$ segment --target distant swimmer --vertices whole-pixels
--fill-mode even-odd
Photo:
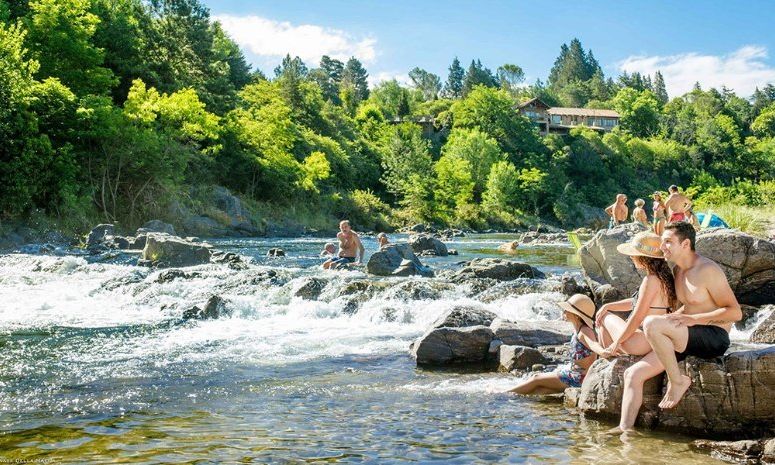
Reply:
[[[323,249],[320,253],[320,257],[323,258],[328,258],[335,257],[336,255],[336,245],[330,242],[325,244]]]
[[[389,240],[387,236],[384,232],[380,232],[377,236],[378,247],[379,246],[381,250],[381,248],[389,244]]]

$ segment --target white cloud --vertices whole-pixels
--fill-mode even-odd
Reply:
[[[386,71],[382,71],[375,74],[370,74],[368,78],[369,83],[370,87],[374,87],[378,84],[385,81],[396,80],[400,84],[404,86],[408,86],[412,83],[407,73],[391,72]]]
[[[307,24],[295,25],[288,22],[281,22],[257,16],[214,15],[214,19],[219,21],[234,41],[248,51],[260,57],[282,57],[287,54],[300,57],[309,67],[316,67],[323,54],[342,61],[354,56],[366,64],[373,62],[376,56],[376,39],[369,37],[356,38],[342,30]]]
[[[764,46],[746,45],[729,54],[723,55],[703,55],[696,53],[689,53],[666,56],[631,56],[617,64],[620,71],[635,72],[651,74],[659,70],[663,75],[670,98],[682,95],[692,89],[695,82],[699,82],[705,90],[712,87],[719,88],[723,85],[734,90],[740,96],[750,96],[758,85],[759,89],[769,82],[775,82],[775,68],[767,63],[768,51]]]

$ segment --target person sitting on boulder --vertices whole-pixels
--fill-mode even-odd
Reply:
[[[336,253],[336,247],[334,243],[329,242],[325,244],[323,249],[320,253],[320,257],[323,258],[328,258],[335,257]]]
[[[573,324],[574,332],[570,341],[570,351],[571,361],[552,372],[533,375],[508,392],[526,395],[538,395],[560,393],[569,387],[580,387],[587,370],[597,357],[596,353],[602,352],[602,346],[597,343],[593,325],[593,319],[595,311],[595,304],[588,296],[581,294],[575,294],[566,301],[558,304],[563,311],[564,318]]]
[[[603,305],[596,314],[596,325],[598,340],[606,348],[600,355],[605,358],[621,354],[644,355],[652,350],[640,326],[645,318],[650,315],[663,315],[672,311],[676,306],[676,292],[672,273],[660,249],[661,238],[650,231],[637,234],[628,242],[616,247],[619,252],[631,258],[637,270],[643,270],[647,273],[633,297]]]
[[[338,257],[327,261],[323,265],[323,269],[335,269],[355,263],[358,264],[365,258],[365,249],[360,239],[358,234],[352,231],[350,223],[347,219],[340,222],[340,232],[336,234],[339,241],[339,250]]]
[[[377,239],[378,245],[380,249],[389,244],[389,240],[387,236],[384,232],[380,232],[377,236]]]
[[[645,204],[645,200],[638,198],[634,203],[635,207],[632,213],[632,218],[633,222],[639,223],[646,227],[650,226],[648,222],[647,214],[643,207]]]
[[[622,224],[626,221],[628,214],[627,199],[626,195],[619,193],[621,194],[617,194],[615,203],[609,206],[604,211],[611,217],[609,223],[609,229],[620,224]]]

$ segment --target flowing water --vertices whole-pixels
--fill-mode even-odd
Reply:
[[[219,265],[193,266],[187,279],[159,280],[160,271],[131,265],[133,257],[96,258],[69,251],[32,247],[0,258],[0,460],[59,463],[238,463],[393,463],[438,461],[444,463],[651,463],[655,462],[712,463],[711,457],[689,451],[690,438],[651,432],[624,438],[603,435],[611,425],[583,419],[554,400],[519,398],[501,393],[518,381],[510,374],[421,370],[408,355],[408,346],[433,320],[455,304],[481,306],[509,319],[558,319],[561,313],[552,303],[563,296],[553,292],[529,292],[479,301],[468,287],[425,278],[369,278],[361,271],[320,271],[317,255],[325,241],[319,238],[217,240],[215,246],[251,258],[252,264],[242,271]],[[559,245],[520,248],[517,257],[554,276],[579,273],[571,248]],[[436,269],[452,268],[459,261],[481,256],[496,256],[497,244],[514,238],[503,236],[476,236],[455,239],[449,246],[460,250],[460,256],[423,259]],[[214,320],[182,321],[181,315],[190,305],[202,305],[213,293],[225,298],[231,314]],[[305,301],[294,293],[314,275],[327,282],[318,298]],[[286,250],[287,258],[265,259],[266,249],[279,246]],[[368,253],[377,248],[372,238],[365,239]]]

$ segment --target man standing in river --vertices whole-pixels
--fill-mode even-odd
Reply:
[[[351,226],[348,220],[344,220],[340,222],[340,232],[336,234],[339,242],[339,252],[338,257],[323,264],[324,269],[334,268],[333,269],[352,263],[359,263],[364,259],[365,249],[357,233],[351,230]]]
[[[645,381],[665,371],[668,378],[667,392],[658,406],[664,409],[676,407],[690,386],[691,379],[680,372],[678,361],[689,355],[710,359],[723,355],[730,345],[729,334],[732,324],[742,318],[741,309],[722,269],[713,261],[695,253],[695,231],[692,225],[686,222],[676,222],[667,225],[663,234],[661,246],[665,259],[675,264],[673,271],[677,297],[684,305],[676,311],[662,316],[647,316],[643,323],[644,332],[653,350],[626,370],[624,374],[624,389],[621,421],[617,431],[632,430],[642,401],[643,387]]]

